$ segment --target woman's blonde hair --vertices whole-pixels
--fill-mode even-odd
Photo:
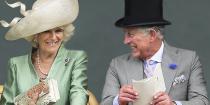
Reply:
[[[70,40],[74,33],[75,26],[74,28],[73,24],[69,24],[59,27],[64,30],[63,32],[64,38],[63,43],[65,43]],[[28,37],[23,38],[25,39],[32,44],[33,47],[37,47],[37,43],[34,39],[37,34],[33,35],[32,35]]]

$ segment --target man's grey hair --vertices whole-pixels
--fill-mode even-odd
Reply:
[[[157,37],[161,40],[163,40],[164,36],[163,35],[164,31],[164,27],[162,26],[155,26],[151,27],[139,27],[138,30],[145,33],[145,35],[149,35],[147,34],[152,30],[156,32],[157,33]]]
[[[64,38],[63,43],[65,43],[70,40],[74,33],[75,26],[74,28],[73,24],[68,24],[60,27],[58,27],[64,30],[63,32]],[[37,34],[33,35],[32,35],[28,37],[23,38],[25,39],[32,44],[33,47],[37,47],[37,42],[34,40]]]

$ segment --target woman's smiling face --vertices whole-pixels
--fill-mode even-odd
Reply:
[[[40,33],[36,36],[37,38],[38,44],[38,48],[43,51],[51,53],[53,53],[57,52],[62,42],[64,37],[63,33],[63,29],[59,28],[53,28],[55,29],[48,30]]]

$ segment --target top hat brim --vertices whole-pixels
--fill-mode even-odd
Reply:
[[[149,20],[145,19],[136,19],[132,18],[134,19],[126,18],[125,17],[120,19],[117,21],[116,21],[115,25],[118,27],[141,27],[142,25],[142,27],[146,26],[144,27],[149,26],[163,26],[172,24],[168,21],[163,19],[147,19]]]

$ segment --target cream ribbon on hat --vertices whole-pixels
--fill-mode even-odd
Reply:
[[[9,4],[9,3],[5,1],[7,5],[11,7],[11,8],[15,8],[20,6],[20,13],[24,16],[26,16],[28,13],[29,12],[31,11],[26,11],[26,7],[25,4],[21,3],[22,2],[18,2],[11,4]],[[23,18],[16,17],[9,23],[4,20],[0,20],[0,22],[3,27],[11,27],[15,25],[20,19],[21,19]]]

